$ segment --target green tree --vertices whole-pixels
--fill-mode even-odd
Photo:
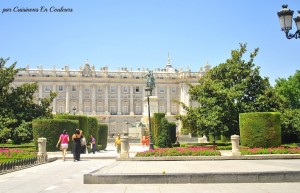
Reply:
[[[300,109],[300,72],[298,69],[295,74],[291,76],[288,77],[288,79],[280,78],[276,80],[276,83],[275,88],[277,92],[283,96],[284,96],[287,101],[288,105],[290,109]]]
[[[281,121],[282,137],[282,141],[283,143],[287,143],[300,142],[300,109],[284,109],[281,114]]]
[[[16,68],[16,62],[7,67],[5,66],[9,58],[7,59],[0,58],[0,120],[6,120],[4,124],[0,124],[0,133],[4,132],[6,137],[15,138],[19,141],[27,137],[22,136],[25,134],[24,129],[29,129],[29,133],[31,130],[27,126],[23,126],[19,127],[23,122],[30,122],[34,119],[43,117],[46,118],[52,117],[52,109],[48,107],[56,96],[56,93],[50,93],[50,97],[41,99],[38,104],[36,98],[34,98],[34,95],[38,89],[37,83],[31,83],[33,84],[26,83],[22,85],[16,87],[12,87],[11,83],[13,82],[16,74],[22,69]],[[18,132],[13,130],[17,128]]]
[[[262,78],[259,73],[259,67],[255,67],[254,60],[258,52],[258,48],[251,53],[248,61],[244,61],[243,57],[247,50],[246,48],[246,44],[240,44],[240,48],[231,52],[231,58],[227,59],[225,63],[222,63],[212,69],[199,80],[199,84],[195,85],[189,84],[190,88],[189,92],[192,100],[197,101],[200,106],[187,109],[187,113],[188,119],[196,120],[199,133],[204,134],[211,134],[215,136],[221,134],[225,136],[228,136],[239,133],[239,126],[238,122],[239,118],[239,113],[263,111],[275,111],[280,108],[282,104],[282,100],[276,93],[269,83],[268,78]]]

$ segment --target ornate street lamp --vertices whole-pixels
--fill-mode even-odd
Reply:
[[[294,11],[289,9],[288,6],[289,5],[284,4],[286,5],[282,5],[282,10],[278,12],[277,12],[280,22],[280,24],[281,30],[285,32],[287,39],[289,39],[296,38],[294,39],[300,38],[300,11],[298,11],[298,16],[294,18],[295,23],[297,28],[297,31],[293,34],[288,32],[292,29],[292,19]]]
[[[146,87],[145,90],[147,99],[148,107],[148,112],[149,128],[149,139],[150,147],[149,147],[152,151],[154,148],[154,147],[152,139],[152,132],[151,125],[150,110],[150,106],[149,97],[152,96],[152,89],[154,89],[150,87]]]
[[[72,111],[73,109],[73,115],[77,114],[76,113],[76,107],[73,107]]]

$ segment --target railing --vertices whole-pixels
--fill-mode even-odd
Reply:
[[[38,160],[36,156],[35,157],[20,159],[12,161],[11,161],[0,163],[0,174],[2,174],[18,170],[25,168],[31,167],[38,164]]]

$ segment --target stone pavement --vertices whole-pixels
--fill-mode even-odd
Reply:
[[[84,175],[83,179],[85,184],[151,184],[202,183],[263,183],[286,182],[300,182],[300,155],[268,155],[246,156],[230,156],[230,151],[222,151],[222,156],[214,156],[184,157],[152,158],[148,159],[142,158],[134,158],[136,152],[145,151],[147,147],[132,144],[130,148],[128,159],[121,159],[114,146],[108,145],[107,150],[98,152],[95,154],[87,154],[81,155],[81,160],[96,159],[116,159],[117,161],[111,164],[93,171]],[[54,153],[48,153],[49,158],[56,157],[62,159],[59,151]],[[72,154],[67,154],[67,160],[72,160]]]

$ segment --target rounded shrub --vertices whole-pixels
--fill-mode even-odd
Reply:
[[[74,133],[75,129],[79,127],[79,122],[76,120],[56,119],[37,119],[32,121],[33,134],[34,142],[37,149],[38,141],[37,143],[38,138],[45,138],[47,139],[46,148],[47,151],[56,151],[60,150],[56,148],[56,145],[59,138],[60,134],[62,134],[63,130],[67,130],[67,132],[69,135],[69,149],[73,148],[72,147],[72,134]]]
[[[276,147],[281,145],[281,132],[280,113],[274,112],[255,112],[251,113],[241,113],[239,116],[240,138],[241,145],[253,148],[254,147]]]

